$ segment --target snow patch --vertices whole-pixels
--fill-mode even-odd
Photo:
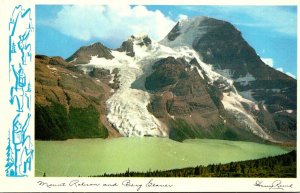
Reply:
[[[271,58],[261,58],[262,61],[267,65],[271,67],[275,66],[274,65],[274,60]]]
[[[47,68],[54,71],[57,71],[57,68],[53,67],[52,67],[49,65],[47,65]]]
[[[247,86],[249,83],[249,82],[257,80],[251,75],[253,74],[248,73],[243,77],[241,77],[237,79],[234,79],[236,80],[234,81],[239,83],[243,86]]]
[[[170,115],[168,112],[168,116],[174,120],[175,120],[175,116],[174,115]]]
[[[252,116],[248,113],[245,110],[241,103],[241,102],[246,100],[248,99],[244,99],[239,95],[235,93],[231,92],[229,93],[224,93],[223,96],[222,102],[224,106],[225,109],[233,114],[244,126],[255,134],[259,136],[264,139],[271,140],[273,139],[260,127]]]
[[[203,75],[201,70],[198,68],[196,68],[198,73],[201,77],[203,79],[204,79],[204,75]],[[194,66],[193,67],[194,69]]]
[[[114,83],[115,75],[116,74],[111,74],[111,81],[110,79],[109,83],[112,84]]]
[[[252,93],[253,95],[253,91],[250,89],[251,90],[243,91],[239,92],[240,95],[246,99],[250,100],[251,101],[255,102],[257,101],[253,98]]]
[[[294,112],[293,110],[289,109],[287,110],[283,110],[275,112],[275,114],[279,113],[286,112],[290,114]]]
[[[77,61],[77,57],[75,58],[71,61],[68,63],[76,62]]]
[[[265,105],[263,105],[263,108],[266,112],[267,110],[267,109]]]
[[[197,37],[201,37],[207,32],[206,28],[208,27],[204,26],[200,26],[202,22],[207,18],[205,17],[196,17],[194,18],[189,18],[182,20],[179,21],[179,32],[180,34],[175,40],[171,41],[166,37],[162,40],[159,42],[163,45],[168,46],[173,48],[178,47],[185,46],[189,46],[191,49],[192,47],[193,42],[196,36]]]
[[[266,89],[267,92],[272,91],[270,92],[276,93],[280,93],[281,91],[281,89]]]
[[[216,72],[225,77],[229,79],[231,79],[233,75],[233,71],[229,69],[214,69]]]

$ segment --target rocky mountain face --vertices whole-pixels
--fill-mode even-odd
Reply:
[[[67,62],[72,62],[78,64],[86,64],[90,61],[92,56],[95,56],[99,58],[112,59],[113,57],[109,48],[106,47],[99,42],[98,42],[88,46],[84,46],[82,47],[73,54],[73,55],[66,59]]]
[[[120,48],[117,49],[117,51],[121,52],[125,52],[126,54],[127,55],[133,57],[135,56],[134,48],[132,47],[134,47],[134,43],[135,37],[132,35],[129,39],[123,42]],[[139,41],[138,45],[141,46],[148,46],[150,45],[152,41],[151,40],[148,36],[146,36],[142,38],[141,41]]]
[[[264,63],[256,53],[254,49],[244,40],[241,33],[231,24],[227,22],[205,17],[197,17],[190,20],[183,21],[178,23],[161,43],[175,47],[185,42],[187,46],[193,48],[199,55],[202,61],[213,66],[212,68],[223,76],[233,81],[233,85],[241,96],[253,102],[257,105],[254,110],[243,104],[245,109],[252,115],[261,128],[268,132],[275,138],[282,139],[283,132],[286,138],[295,138],[296,134],[296,109],[297,105],[296,96],[296,89],[297,85],[296,80],[279,71],[275,70]],[[223,83],[217,80],[213,82],[222,92]],[[186,37],[188,33],[192,33],[197,34],[192,37]]]
[[[46,126],[39,126],[46,116],[55,117],[62,112],[72,127],[83,133],[98,132],[94,137],[120,136],[153,136],[168,137],[179,141],[190,138],[213,138],[235,140],[258,141],[266,141],[278,143],[296,142],[296,93],[297,81],[290,77],[264,64],[253,48],[244,40],[241,33],[230,23],[206,17],[197,17],[178,22],[166,37],[159,42],[154,42],[147,36],[130,36],[117,50],[112,50],[98,43],[81,48],[65,61],[59,57],[51,58],[43,56],[36,56],[36,103],[38,114],[41,110],[36,123],[42,131],[51,126],[48,122],[56,124],[57,118],[53,120],[44,120]],[[76,126],[79,120],[91,121],[84,125],[95,125],[94,127]],[[58,103],[64,110],[52,112],[48,109],[55,108]],[[75,118],[82,117],[74,123],[73,112],[75,108]],[[88,117],[91,112],[100,119]],[[73,134],[65,137],[86,137]]]
[[[105,115],[105,100],[110,96],[110,86],[107,80],[110,79],[110,73],[103,69],[93,69],[88,76],[75,66],[65,61],[60,57],[50,57],[37,55],[35,59],[35,117],[35,138],[45,140],[58,140],[72,138],[102,137],[115,136],[120,136],[110,125],[106,120]],[[96,79],[92,77],[101,77],[101,79]]]
[[[153,66],[154,72],[146,78],[145,85],[146,89],[150,91],[154,94],[153,99],[149,107],[150,111],[153,112],[156,117],[162,117],[167,115],[188,120],[192,120],[192,122],[200,124],[206,127],[212,123],[216,123],[220,120],[217,105],[209,95],[210,89],[208,85],[199,75],[196,68],[192,68],[192,65],[182,58],[176,58],[170,57],[159,60]]]

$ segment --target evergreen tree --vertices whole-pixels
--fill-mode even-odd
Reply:
[[[13,152],[11,146],[10,134],[8,137],[8,144],[6,148],[6,163],[5,168],[6,176],[10,176],[10,172],[12,167],[14,164]]]
[[[236,167],[235,172],[239,174],[243,171],[242,170],[240,163],[236,163]]]

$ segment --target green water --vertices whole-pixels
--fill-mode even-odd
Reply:
[[[164,170],[216,163],[227,163],[233,161],[239,161],[259,158],[287,153],[288,151],[277,146],[247,142],[205,139],[194,139],[186,140],[181,143],[165,138],[157,138],[148,137],[144,138],[125,138],[103,139],[75,139],[64,141],[35,141],[36,154],[35,167],[35,176],[42,176],[45,172],[47,176],[82,176],[99,175],[105,173],[118,173],[125,172],[128,168],[132,171],[148,171],[151,167],[151,170]]]

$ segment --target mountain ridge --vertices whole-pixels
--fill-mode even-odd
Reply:
[[[159,42],[152,41],[148,36],[132,36],[123,42],[119,49],[112,50],[99,43],[81,47],[64,62],[60,59],[65,66],[81,71],[92,80],[106,85],[110,94],[102,103],[106,109],[102,122],[109,122],[104,125],[112,125],[121,135],[130,136],[166,136],[179,141],[190,138],[213,138],[237,140],[264,141],[279,142],[294,141],[296,137],[296,80],[266,65],[260,58],[255,51],[243,38],[241,32],[228,22],[206,17],[198,17],[178,22],[166,37]]]

